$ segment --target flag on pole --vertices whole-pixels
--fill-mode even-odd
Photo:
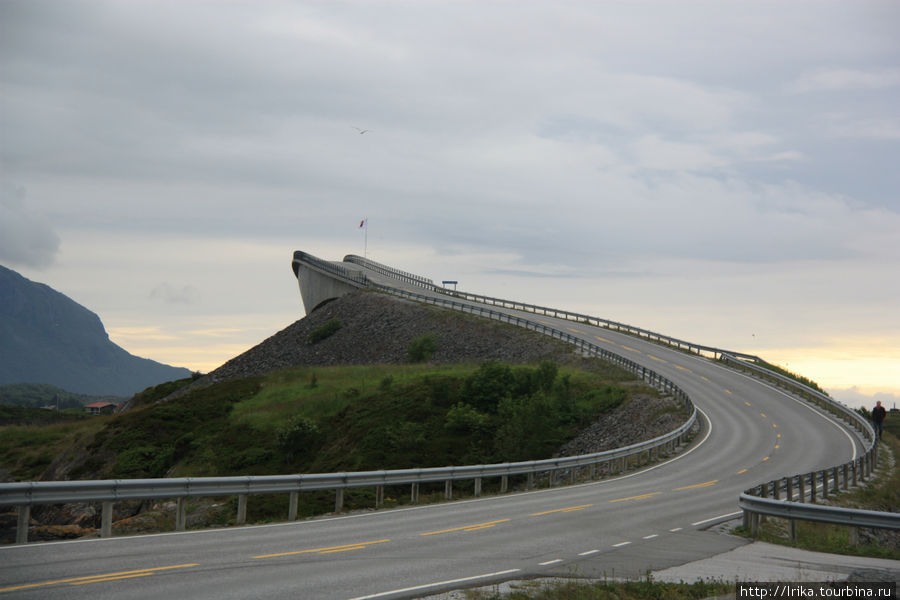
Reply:
[[[367,223],[367,219],[363,219],[360,223],[359,228],[365,228]]]

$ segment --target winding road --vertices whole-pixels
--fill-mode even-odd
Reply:
[[[634,577],[729,550],[744,542],[706,529],[738,517],[737,500],[740,492],[758,482],[845,462],[864,451],[861,439],[834,418],[776,388],[702,358],[613,331],[539,315],[519,313],[592,342],[656,370],[686,390],[701,414],[702,427],[692,446],[676,456],[643,470],[590,483],[437,504],[390,509],[289,523],[56,543],[0,547],[0,595],[12,598],[272,598],[348,599],[414,598],[446,590],[544,575]],[[367,271],[372,280],[424,294],[432,292]]]

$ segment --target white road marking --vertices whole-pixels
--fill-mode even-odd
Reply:
[[[556,559],[552,560],[539,563],[539,566],[545,566],[558,563],[563,562],[563,559]]]
[[[695,526],[700,525],[714,521],[720,519],[741,515],[744,511],[738,511],[736,512],[730,513],[714,517],[693,523],[690,525]]]
[[[644,536],[643,539],[646,540],[652,539],[658,537],[658,534],[650,534],[652,535]]]
[[[521,569],[511,569],[509,570],[501,571],[452,580],[449,580],[389,591],[368,595],[356,597],[349,600],[367,600],[391,595],[404,593],[442,586],[458,584],[475,580],[502,576],[521,571]]]
[[[599,550],[595,549],[593,550],[592,550],[584,552],[578,554],[578,556],[586,556],[594,554],[599,552]]]
[[[613,544],[612,547],[620,547],[625,546],[631,544],[631,542],[629,541],[624,541],[626,542],[621,542],[617,544]]]
[[[677,532],[682,530],[684,528],[680,527],[679,527],[668,530],[671,532]]]

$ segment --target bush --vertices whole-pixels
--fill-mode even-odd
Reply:
[[[413,340],[410,344],[407,351],[407,358],[411,363],[424,362],[430,359],[437,349],[437,337],[433,334],[429,333],[421,336]]]
[[[484,429],[489,425],[490,419],[488,415],[481,413],[471,406],[461,402],[450,408],[445,417],[445,428],[451,431],[464,433],[477,432]]]
[[[315,344],[329,337],[338,331],[342,326],[341,320],[336,319],[332,319],[321,326],[311,331],[307,339],[310,344]]]
[[[284,455],[286,461],[291,461],[307,452],[316,448],[321,440],[321,433],[317,425],[307,418],[300,416],[294,416],[286,426],[277,432],[277,444],[279,449]]]

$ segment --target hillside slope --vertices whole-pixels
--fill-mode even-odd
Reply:
[[[51,384],[71,392],[94,395],[129,396],[152,385],[189,376],[189,369],[174,367],[132,355],[111,341],[97,315],[49,286],[31,281],[11,270],[0,266],[0,384],[25,383],[40,383]]]

